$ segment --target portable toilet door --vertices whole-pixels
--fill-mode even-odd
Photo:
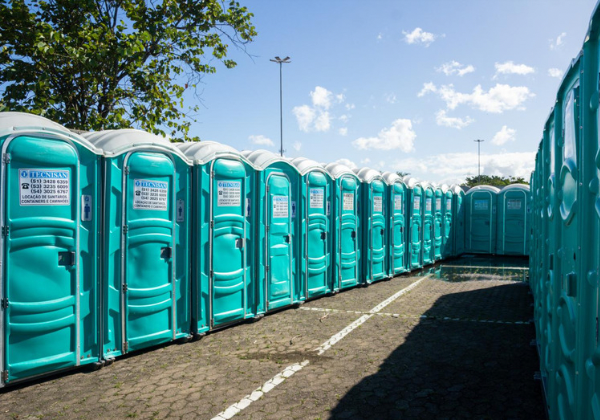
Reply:
[[[424,204],[422,207],[423,228],[422,241],[422,259],[423,267],[434,263],[435,259],[434,252],[434,189],[432,185],[426,182],[422,184],[423,186],[423,198]]]
[[[325,168],[316,162],[305,158],[295,158],[291,162],[299,172],[302,180],[300,187],[300,198],[296,205],[296,217],[299,221],[298,225],[300,234],[296,235],[299,239],[299,246],[296,254],[300,261],[299,277],[306,288],[305,295],[307,299],[313,298],[334,292],[335,288],[332,272],[331,254],[333,237],[331,229],[332,197],[332,178]]]
[[[409,256],[409,267],[410,271],[423,267],[422,254],[422,230],[423,225],[422,214],[423,189],[420,183],[414,178],[405,177],[404,181],[407,186],[408,196],[409,233],[408,238],[408,242],[409,248],[408,252]]]
[[[234,148],[211,141],[180,143],[179,148],[193,163],[193,241],[192,255],[195,289],[193,295],[193,321],[196,333],[202,333],[209,329],[216,329],[259,316],[259,312],[265,312],[263,295],[255,280],[256,276],[254,271],[255,245],[253,216],[259,204],[255,198],[255,167]]]
[[[386,190],[386,186],[380,172],[376,170],[368,168],[363,168],[358,171],[358,176],[361,182],[361,197],[363,245],[363,270],[363,279],[366,284],[385,279],[389,277],[387,270],[386,238],[386,217],[385,212],[387,203]]]
[[[437,261],[442,259],[443,242],[443,203],[444,193],[441,186],[433,185],[434,192],[433,227],[433,248],[434,260]]]
[[[500,190],[492,186],[477,186],[470,189],[466,194],[467,204],[467,211],[466,215],[467,225],[467,252],[489,254],[494,254],[496,246],[496,210],[497,196]]]
[[[446,185],[441,185],[442,195],[441,201],[442,209],[442,258],[445,259],[451,257],[455,254],[453,236],[454,236],[453,213],[453,207],[454,195],[452,189]]]
[[[188,214],[191,167],[189,160],[167,139],[139,130],[125,129],[86,133],[85,137],[104,152],[104,228],[103,283],[102,322],[103,358],[113,358],[129,352],[187,337],[190,333],[189,225]]]
[[[97,293],[99,251],[97,247],[100,222],[98,211],[100,207],[100,152],[84,139],[56,123],[35,115],[13,112],[1,112],[0,117],[0,141],[2,148],[1,224],[2,228],[0,262],[2,266],[0,286],[0,358],[1,364],[0,387],[56,371],[99,361]]]
[[[388,265],[388,272],[390,277],[394,277],[407,271],[406,252],[406,197],[407,195],[406,186],[400,177],[396,173],[388,172],[383,174],[383,178],[387,185],[388,193],[388,199],[387,235],[388,241],[387,245]]]
[[[580,373],[586,368],[580,363],[578,351],[582,348],[578,345],[582,338],[577,330],[580,315],[580,304],[582,285],[587,279],[587,273],[580,273],[581,252],[587,252],[586,244],[581,242],[580,212],[590,210],[581,208],[579,185],[581,181],[582,168],[581,142],[580,95],[581,54],[571,65],[564,78],[558,91],[555,115],[558,125],[556,132],[560,140],[556,142],[555,154],[558,161],[557,183],[558,207],[558,227],[561,241],[557,256],[559,260],[559,284],[556,291],[558,296],[557,323],[554,336],[558,341],[555,368],[558,376],[556,393],[558,401],[557,406],[558,416],[565,419],[577,417],[577,399],[569,398],[571,393],[578,388]],[[585,316],[595,316],[595,314],[585,314]],[[589,101],[583,105],[588,107]]]
[[[360,221],[358,215],[358,204],[359,200],[358,191],[360,181],[354,172],[344,165],[337,163],[326,164],[326,169],[334,181],[334,187],[332,209],[334,225],[334,275],[338,290],[358,286],[360,277],[359,268],[361,235],[360,230]]]
[[[293,238],[298,238],[299,230],[296,225],[297,217],[293,217],[292,202],[299,202],[299,193],[300,177],[296,168],[287,160],[266,150],[242,152],[257,170],[256,177],[256,205],[254,222],[256,227],[255,231],[257,247],[256,262],[256,279],[264,294],[266,312],[292,305],[306,299],[305,291],[306,286],[297,287],[295,279],[296,273],[295,267]],[[297,275],[297,280],[302,281],[301,277]]]
[[[452,215],[453,219],[453,230],[452,239],[454,243],[453,250],[453,256],[461,256],[465,251],[465,192],[459,185],[454,185],[450,188],[453,192],[453,198],[454,198]]]
[[[529,219],[530,209],[529,205],[530,193],[529,186],[520,184],[513,184],[505,187],[501,190],[498,196],[498,222],[497,253],[501,255],[514,255],[525,256],[529,255],[528,248],[529,242],[528,238],[529,234]]]

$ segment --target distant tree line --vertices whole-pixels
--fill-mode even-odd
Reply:
[[[512,184],[524,184],[529,185],[529,182],[522,177],[512,177],[514,176],[505,177],[497,176],[481,175],[480,177],[478,176],[467,177],[465,182],[460,185],[465,186],[470,188],[479,185],[487,185],[494,186],[500,188]]]

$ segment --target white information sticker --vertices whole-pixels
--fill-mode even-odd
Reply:
[[[413,204],[414,210],[420,210],[420,206],[421,198],[420,196],[415,196],[414,199]]]
[[[373,199],[373,211],[376,212],[381,212],[383,211],[383,207],[382,202],[383,201],[381,196],[374,196]]]
[[[348,210],[353,211],[354,209],[354,194],[352,193],[344,193],[343,196],[343,210]]]
[[[441,211],[441,205],[442,199],[440,198],[436,198],[436,211]]]
[[[450,198],[449,197],[446,201],[446,210],[449,211],[452,209],[452,199]]]
[[[20,206],[30,205],[47,206],[53,206],[70,205],[70,177],[69,170],[29,169],[19,169],[20,198]]]
[[[310,201],[310,208],[323,208],[324,200],[324,193],[323,189],[313,188],[312,187],[309,191]]]
[[[522,207],[522,200],[516,199],[508,199],[507,202],[507,209],[510,210],[520,210]]]
[[[394,209],[402,211],[403,209],[403,197],[399,195],[396,195],[394,198]]]
[[[273,218],[289,218],[288,203],[288,196],[282,196],[274,195],[272,200],[273,206]]]
[[[489,201],[487,200],[474,200],[473,206],[475,211],[488,211],[489,209]]]
[[[427,198],[426,201],[426,211],[431,212],[432,210],[432,200],[431,198]]]
[[[166,211],[168,208],[168,195],[169,187],[168,182],[139,179],[134,179],[133,202],[133,208],[141,210],[155,210]]]
[[[217,181],[217,192],[218,196],[217,201],[217,206],[222,207],[237,207],[241,206],[241,181]]]

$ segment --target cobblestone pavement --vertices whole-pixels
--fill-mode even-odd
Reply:
[[[532,380],[537,366],[535,351],[529,344],[534,335],[533,326],[527,323],[532,311],[527,287],[524,283],[472,279],[464,282],[444,282],[433,275],[428,278],[403,277],[343,292],[335,296],[308,302],[299,309],[291,309],[267,316],[259,322],[240,325],[211,334],[197,341],[181,345],[170,345],[117,360],[114,364],[94,372],[77,371],[0,392],[0,418],[85,418],[92,419],[153,418],[210,419],[246,397],[270,379],[280,377],[289,365],[304,363],[297,371],[237,414],[236,419],[346,419],[424,418],[529,419],[543,418],[543,405],[539,384]],[[379,304],[419,280],[414,288],[374,314],[369,312]],[[349,333],[320,355],[314,350],[341,331]],[[358,319],[363,323],[352,331],[345,328]]]

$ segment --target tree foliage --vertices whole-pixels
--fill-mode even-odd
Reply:
[[[465,182],[461,186],[473,187],[479,185],[488,185],[497,187],[501,188],[507,185],[514,184],[529,184],[524,178],[520,177],[505,177],[497,176],[481,175],[481,177],[475,176],[471,177],[467,177]]]
[[[404,178],[406,176],[410,175],[410,173],[409,172],[397,171],[396,172],[396,173],[399,177]]]
[[[189,139],[189,126],[199,105],[185,106],[184,95],[188,90],[198,98],[196,87],[203,74],[216,72],[216,63],[221,62],[229,69],[237,64],[227,56],[230,44],[242,47],[257,35],[251,20],[253,14],[233,0],[195,0],[0,0],[0,98],[5,109],[41,114],[74,129],[91,130],[136,126],[154,133],[176,135]]]

